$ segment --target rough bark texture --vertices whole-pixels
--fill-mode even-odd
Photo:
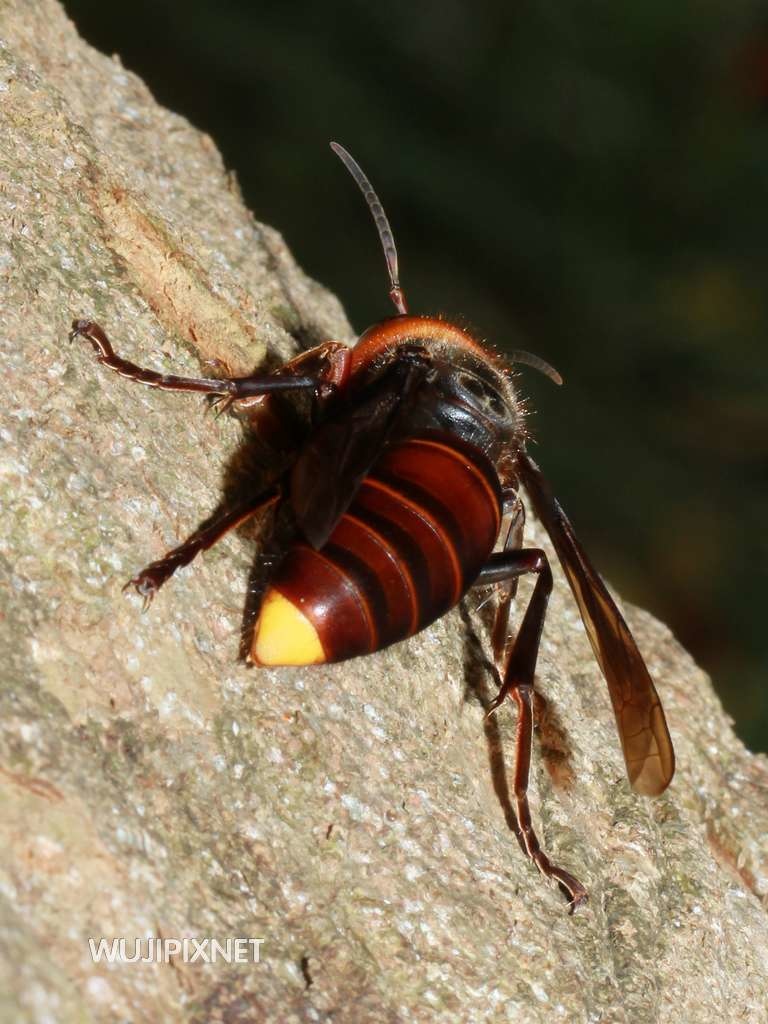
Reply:
[[[525,862],[505,821],[502,781],[509,768],[514,717],[510,707],[485,731],[478,694],[492,689],[476,653],[487,638],[480,618],[455,612],[412,641],[346,666],[276,671],[251,671],[236,660],[243,602],[256,547],[245,535],[231,537],[172,582],[143,617],[138,600],[119,593],[123,580],[190,530],[215,507],[241,430],[233,419],[205,417],[199,400],[144,390],[98,368],[87,347],[65,340],[72,316],[93,316],[107,328],[123,356],[169,371],[198,373],[201,360],[219,356],[241,372],[324,337],[352,338],[338,302],[302,275],[276,233],[252,220],[210,139],[155,104],[140,80],[84,44],[53,0],[20,0],[3,5],[0,59],[0,338],[5,396],[0,408],[2,713],[0,751],[0,1019],[39,1021],[584,1021],[766,1021],[768,979],[768,769],[737,742],[708,681],[663,626],[632,607],[626,610],[666,705],[680,765],[671,790],[656,802],[635,798],[626,785],[607,695],[567,588],[559,576],[540,662],[540,686],[554,712],[543,724],[532,780],[535,815],[548,851],[589,885],[591,902],[571,919],[559,894]],[[260,964],[93,964],[87,937],[264,937]]]

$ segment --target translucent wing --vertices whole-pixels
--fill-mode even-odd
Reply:
[[[575,535],[570,522],[552,493],[538,466],[526,453],[519,453],[518,471],[538,517],[548,532],[576,599],[594,652],[608,685],[630,783],[636,792],[646,795],[658,795],[667,787],[674,773],[674,753],[661,703],[652,680],[628,626],[597,572],[591,564]]]

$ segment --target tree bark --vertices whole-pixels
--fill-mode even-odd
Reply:
[[[224,359],[236,373],[271,364],[322,339],[353,340],[339,303],[300,272],[277,233],[252,219],[210,139],[156,104],[140,80],[83,42],[54,0],[18,0],[4,4],[1,23],[0,330],[5,398],[0,411],[2,717],[0,731],[0,1019],[39,1021],[547,1021],[765,1021],[768,1017],[768,768],[737,741],[707,679],[659,622],[631,607],[626,613],[664,700],[678,756],[678,773],[668,793],[652,802],[628,790],[607,695],[568,589],[558,572],[539,668],[538,683],[549,704],[535,752],[532,795],[536,825],[551,856],[588,885],[591,901],[574,918],[522,855],[504,817],[515,714],[506,706],[485,729],[481,701],[495,689],[482,664],[487,628],[473,608],[455,611],[406,644],[346,665],[272,671],[249,669],[237,659],[247,582],[260,550],[247,535],[234,535],[171,581],[144,616],[138,598],[120,594],[123,581],[198,525],[217,505],[242,436],[234,418],[205,416],[199,399],[145,390],[101,369],[86,346],[66,342],[73,316],[93,317],[105,327],[122,356],[167,372],[198,375],[204,360]],[[260,963],[93,963],[88,938],[263,938]]]

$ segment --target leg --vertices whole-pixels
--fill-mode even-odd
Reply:
[[[163,390],[189,392],[227,397],[233,400],[287,390],[308,389],[317,391],[326,383],[317,375],[293,375],[276,373],[271,375],[234,378],[189,378],[161,374],[155,371],[144,369],[116,355],[105,333],[98,324],[85,320],[75,320],[69,336],[71,341],[80,336],[86,338],[92,345],[97,354],[98,361],[131,380]]]
[[[515,741],[514,791],[517,817],[522,837],[523,850],[544,876],[554,878],[569,902],[569,913],[573,913],[576,908],[588,899],[587,890],[578,879],[553,863],[542,849],[533,827],[527,793],[531,756],[533,725],[532,698],[534,693],[532,685],[521,685],[512,690],[512,695],[518,707],[518,717]]]
[[[588,897],[586,889],[575,877],[552,863],[542,849],[533,827],[527,795],[532,746],[534,685],[535,669],[543,625],[552,585],[552,575],[545,552],[535,549],[524,549],[517,551],[508,551],[492,556],[476,582],[485,584],[517,579],[521,574],[536,573],[537,579],[523,621],[505,665],[500,691],[489,707],[488,714],[492,714],[509,694],[515,700],[518,710],[515,744],[514,790],[521,845],[525,853],[545,876],[554,878],[568,898],[571,912]],[[504,661],[505,638],[508,631],[510,603],[508,594],[502,599],[493,628],[494,654],[498,665]]]
[[[499,667],[504,665],[502,689],[492,703],[491,712],[499,706],[512,689],[524,683],[533,683],[540,639],[549,598],[552,588],[552,576],[546,554],[538,549],[523,549],[516,551],[504,551],[491,557],[476,581],[476,585],[485,585],[502,582],[515,583],[521,575],[535,573],[538,577],[509,658],[505,660],[505,651],[509,628],[511,602],[509,593],[505,593],[499,605],[493,630],[494,656]]]
[[[509,639],[509,630],[508,625],[511,612],[511,606],[517,592],[518,575],[501,577],[507,584],[502,595],[495,619],[492,637],[492,646],[497,666],[501,668]],[[516,487],[507,486],[503,491],[503,511],[505,516],[510,516],[503,546],[503,554],[522,549],[525,522],[525,508]]]
[[[155,594],[177,569],[188,564],[202,551],[208,549],[229,532],[263,509],[276,502],[281,496],[280,488],[276,486],[254,498],[240,503],[225,515],[208,522],[191,534],[188,539],[168,553],[161,559],[151,563],[125,585],[123,591],[132,585],[144,599],[144,610],[146,610]]]

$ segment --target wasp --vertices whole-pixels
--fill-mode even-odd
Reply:
[[[570,522],[530,454],[521,403],[513,383],[511,364],[529,363],[560,383],[559,374],[531,353],[515,352],[505,359],[467,330],[444,318],[410,314],[400,282],[397,252],[387,216],[367,177],[343,146],[330,144],[360,187],[375,221],[386,262],[395,314],[367,329],[352,348],[332,340],[304,352],[270,374],[240,377],[190,378],[161,374],[119,358],[99,324],[76,319],[70,337],[90,341],[100,363],[133,381],[163,390],[203,394],[226,406],[234,405],[256,431],[268,412],[277,417],[287,395],[307,394],[311,412],[286,468],[266,490],[258,489],[128,581],[148,603],[174,572],[246,520],[273,505],[288,511],[294,538],[270,576],[255,623],[248,661],[263,666],[292,666],[336,662],[371,654],[417,633],[455,606],[472,587],[495,585],[500,593],[491,634],[495,667],[501,685],[487,712],[492,713],[509,697],[516,706],[514,789],[520,846],[541,872],[557,882],[573,909],[588,897],[582,882],[550,860],[535,835],[527,795],[533,735],[536,664],[553,578],[546,551],[522,546],[523,491],[548,534],[576,599],[594,654],[607,683],[630,783],[637,794],[658,795],[666,789],[674,773],[674,753],[659,696],[628,626],[578,540]],[[530,575],[536,580],[516,636],[510,641],[510,611],[518,579]]]

